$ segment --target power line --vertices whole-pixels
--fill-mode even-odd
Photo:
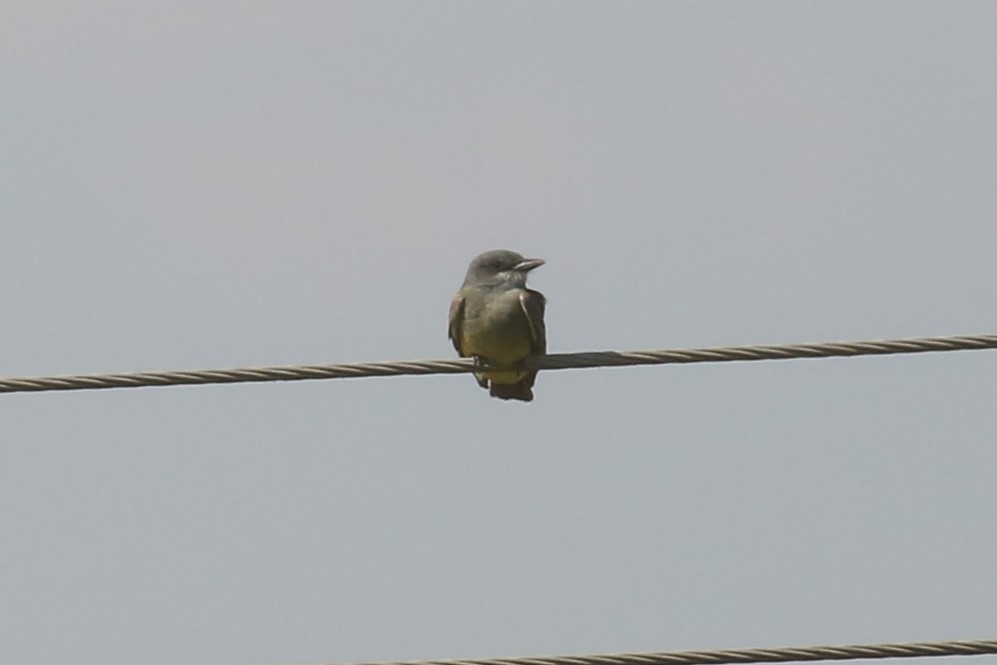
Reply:
[[[401,661],[385,663],[367,663],[363,665],[707,665],[835,660],[902,658],[997,654],[997,640],[980,641],[958,641],[829,646],[787,647],[752,649],[634,653],[490,659],[471,659],[428,661]]]
[[[199,370],[31,377],[0,379],[0,393],[57,391],[164,386],[240,383],[390,376],[469,373],[481,368],[471,359],[447,359],[443,360],[423,360]],[[631,351],[613,351],[554,354],[529,359],[523,366],[543,370],[673,364],[905,354],[997,348],[997,335],[976,335],[844,342]]]

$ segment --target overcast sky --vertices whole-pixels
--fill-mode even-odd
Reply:
[[[551,352],[844,340],[997,332],[997,2],[19,2],[0,7],[0,374],[10,376],[450,357],[446,310],[472,256],[505,247],[548,260],[530,279],[547,297]],[[530,405],[490,399],[468,375],[0,395],[0,662],[21,665],[262,665],[997,637],[996,353],[968,352],[933,355],[544,372]]]

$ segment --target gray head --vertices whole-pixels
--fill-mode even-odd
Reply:
[[[472,260],[468,269],[464,284],[484,285],[525,287],[527,275],[532,270],[544,264],[543,259],[528,259],[515,252],[507,250],[492,250],[479,255]]]

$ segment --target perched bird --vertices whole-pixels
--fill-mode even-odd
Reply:
[[[526,357],[546,354],[546,336],[544,319],[545,297],[539,292],[526,288],[527,274],[545,263],[540,259],[527,259],[517,253],[506,250],[494,250],[483,253],[471,261],[463,284],[452,301],[449,312],[449,336],[460,357],[470,357],[493,366],[517,368]],[[532,388],[536,378],[537,370],[513,369],[506,371],[483,371],[474,373],[479,386],[488,389],[491,396],[503,399],[514,399],[528,402],[533,399]]]

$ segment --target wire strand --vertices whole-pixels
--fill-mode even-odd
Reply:
[[[366,663],[361,665],[707,665],[835,660],[902,658],[997,654],[997,640],[959,641],[796,647],[697,651],[658,652],[487,659],[473,659],[422,661],[399,661],[380,663]]]
[[[469,373],[483,368],[472,359],[449,359],[445,360],[423,360],[199,370],[30,377],[0,379],[0,393],[59,391],[164,386],[219,384],[416,375]],[[651,365],[862,356],[991,349],[997,348],[997,335],[985,335],[913,338],[865,341],[630,351],[583,352],[546,355],[528,359],[522,367],[548,370]]]

